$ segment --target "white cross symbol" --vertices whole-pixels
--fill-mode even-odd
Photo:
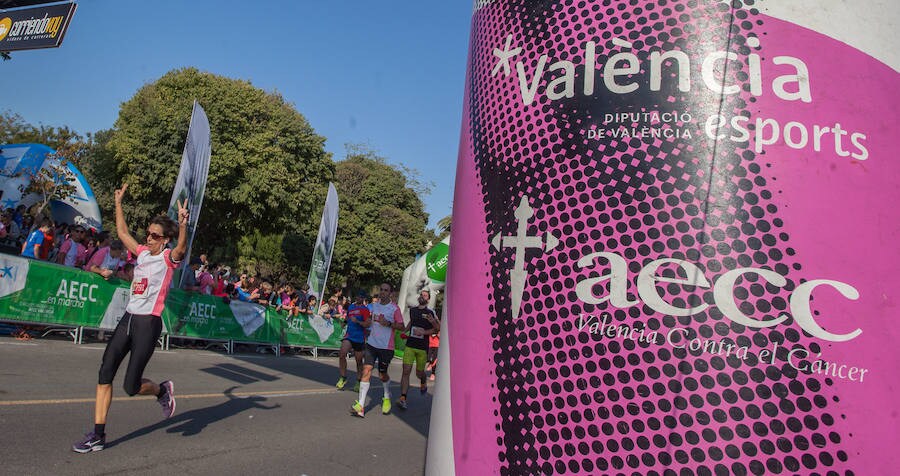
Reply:
[[[509,62],[510,58],[520,53],[522,49],[521,47],[517,47],[511,50],[510,50],[512,43],[513,37],[511,34],[507,37],[504,49],[502,51],[498,48],[493,49],[493,55],[500,59],[490,73],[493,78],[502,66],[505,76],[509,76],[511,72],[511,68]]]
[[[515,248],[515,259],[513,268],[510,272],[512,318],[518,319],[527,274],[524,268],[525,248],[544,248],[544,252],[553,249],[559,244],[559,240],[549,232],[545,233],[545,238],[543,242],[540,236],[531,236],[527,235],[528,220],[534,215],[534,209],[530,207],[528,196],[522,196],[519,206],[515,210],[514,214],[518,221],[516,236],[502,236],[502,233],[497,233],[491,241],[492,246],[498,251],[510,247]]]

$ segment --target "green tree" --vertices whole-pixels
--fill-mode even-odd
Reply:
[[[439,240],[442,239],[451,233],[452,221],[452,215],[448,215],[441,219],[437,222],[436,227],[435,233]]]
[[[257,232],[264,236],[288,232],[315,236],[318,226],[317,210],[324,199],[327,183],[334,175],[334,164],[324,147],[325,138],[317,134],[303,116],[277,93],[264,91],[245,81],[231,79],[189,68],[169,72],[158,80],[141,88],[131,99],[122,104],[119,116],[112,131],[98,134],[97,146],[93,152],[92,178],[96,181],[95,189],[103,190],[99,201],[105,206],[110,202],[109,194],[124,181],[129,183],[125,213],[130,223],[144,223],[153,216],[166,212],[177,177],[194,99],[198,100],[209,118],[212,150],[208,181],[194,246],[195,250],[235,250],[233,243],[245,235]],[[223,256],[223,260],[235,260],[238,256]]]
[[[409,169],[388,164],[385,159],[368,150],[358,147],[350,147],[346,158],[336,164],[336,185],[340,199],[340,214],[337,238],[329,276],[330,289],[344,285],[355,287],[371,286],[383,280],[399,286],[403,271],[425,247],[427,239],[426,228],[428,217],[421,198],[414,188],[417,179],[409,177]]]
[[[76,193],[76,187],[70,183],[76,176],[67,167],[69,161],[65,156],[65,150],[61,150],[53,154],[48,154],[47,161],[44,165],[34,173],[26,172],[29,179],[26,186],[20,188],[23,197],[34,193],[37,197],[37,201],[31,208],[31,213],[35,218],[45,215],[45,211],[52,201],[57,200],[62,201]]]
[[[38,143],[46,145],[54,149],[58,150],[83,141],[83,136],[65,126],[56,127],[41,125],[35,126],[26,122],[20,114],[4,111],[0,116],[0,144]]]
[[[113,192],[118,186],[118,176],[116,170],[116,163],[114,154],[108,144],[113,133],[112,129],[97,131],[91,137],[89,145],[82,158],[77,162],[77,166],[91,186],[99,208],[104,215],[103,219],[107,229],[114,230],[114,203]]]
[[[311,255],[315,241],[315,236],[303,235],[292,232],[285,232],[281,242],[281,253],[284,258],[285,274],[290,281],[298,285],[307,282],[308,272],[310,267]]]
[[[276,280],[280,277],[288,275],[288,267],[282,250],[283,234],[273,234],[265,235],[256,230],[241,237],[238,243],[238,267],[242,270],[247,270],[259,276]]]

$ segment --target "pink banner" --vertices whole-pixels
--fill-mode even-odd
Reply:
[[[454,212],[448,288],[453,457],[457,474],[618,473],[663,474],[890,474],[897,465],[896,344],[897,236],[900,169],[889,151],[896,139],[898,74],[895,68],[826,35],[757,11],[750,2],[640,0],[629,2],[484,2],[474,14]]]

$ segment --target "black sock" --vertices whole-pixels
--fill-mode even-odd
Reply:
[[[165,386],[161,385],[159,385],[159,391],[156,396],[158,397],[156,398],[161,398],[165,395],[167,391]]]
[[[95,426],[94,431],[95,435],[100,436],[100,437],[105,436],[105,424],[95,424]]]

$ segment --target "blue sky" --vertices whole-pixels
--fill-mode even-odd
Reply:
[[[420,170],[421,179],[435,183],[431,195],[424,197],[431,225],[451,212],[472,5],[471,1],[254,1],[192,1],[81,0],[61,48],[12,52],[13,60],[0,63],[0,109],[18,113],[29,123],[71,127],[82,134],[112,127],[121,103],[131,98],[139,88],[173,69],[191,66],[226,77],[248,80],[261,89],[282,93],[327,141],[326,148],[337,161],[345,157],[344,143],[364,143],[392,162]]]

